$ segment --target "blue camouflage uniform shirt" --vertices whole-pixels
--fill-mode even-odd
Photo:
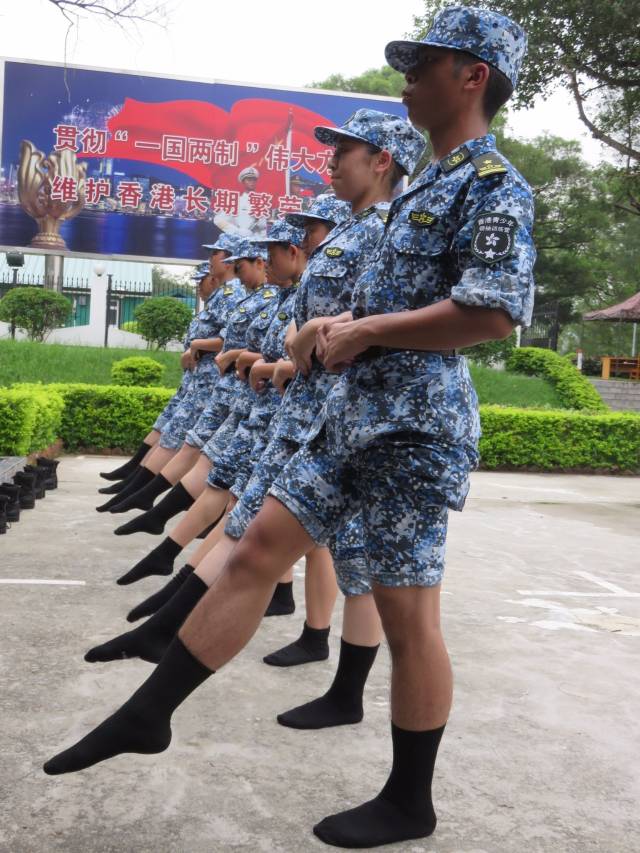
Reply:
[[[357,214],[334,228],[312,254],[302,278],[295,303],[294,317],[298,331],[308,320],[318,317],[338,315],[350,309],[354,287],[384,231],[384,224],[389,207],[389,203],[380,203]],[[307,433],[324,401],[328,392],[338,379],[337,375],[327,373],[314,356],[309,376],[297,374],[287,389],[280,408],[275,432],[278,436],[302,444]]]
[[[516,324],[529,325],[533,308],[535,251],[532,238],[533,216],[532,192],[523,177],[496,152],[494,136],[489,135],[466,142],[438,163],[430,164],[406,191],[392,203],[383,237],[355,288],[352,306],[354,318],[422,308],[448,298],[465,305],[504,309]],[[441,497],[452,509],[461,509],[468,491],[468,470],[478,465],[477,446],[480,433],[477,399],[464,357],[409,350],[374,350],[366,353],[340,377],[329,396],[325,408],[311,431],[311,437],[320,431],[326,418],[327,437],[333,451],[344,456],[402,432],[420,436],[432,448],[434,469],[439,471]]]

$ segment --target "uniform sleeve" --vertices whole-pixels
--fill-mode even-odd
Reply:
[[[528,186],[508,173],[501,179],[476,179],[470,190],[463,212],[460,226],[454,238],[453,248],[457,253],[460,278],[451,291],[451,297],[454,301],[471,306],[504,309],[516,324],[526,326],[530,325],[533,307],[534,293],[533,269],[536,256],[532,235],[533,223],[533,198]]]

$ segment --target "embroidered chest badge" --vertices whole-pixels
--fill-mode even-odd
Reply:
[[[265,290],[263,293],[263,297],[264,299],[268,299],[272,298],[276,295],[273,291],[269,290]]]
[[[474,223],[471,244],[472,253],[484,263],[493,264],[511,255],[513,251],[518,223],[516,219],[508,215],[486,213],[477,217]]]
[[[437,220],[436,216],[428,211],[423,211],[413,210],[409,216],[409,221],[413,224],[419,227],[429,227]]]
[[[344,250],[338,247],[327,247],[325,250],[325,255],[330,258],[339,258],[344,254]]]

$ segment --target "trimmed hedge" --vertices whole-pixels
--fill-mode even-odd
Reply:
[[[558,394],[566,406],[573,409],[594,412],[608,412],[609,408],[603,401],[591,382],[563,357],[551,350],[533,347],[523,347],[513,350],[506,362],[506,367],[509,371],[546,378],[553,383]]]
[[[588,415],[577,412],[520,409],[495,406],[484,406],[480,408],[483,434],[480,444],[482,467],[488,469],[534,468],[544,470],[579,470],[609,472],[640,472],[640,416],[627,413]]]
[[[153,422],[172,397],[174,391],[170,389],[150,387],[146,388],[79,384],[54,384],[46,386],[56,391],[62,396],[64,403],[60,432],[60,436],[66,449],[91,448],[99,449],[116,448],[132,452],[148,432]]]
[[[113,363],[111,370],[111,377],[115,385],[124,386],[146,386],[159,384],[164,371],[164,366],[157,361],[147,356],[132,356]]]
[[[48,447],[54,443],[60,434],[64,403],[61,395],[45,386],[18,386],[11,388],[0,388],[0,454],[23,456]]]
[[[99,450],[117,448],[129,452],[136,448],[172,395],[171,389],[77,384],[53,384],[49,385],[22,385],[0,390],[0,453],[21,455],[48,447],[59,436],[67,449],[89,448]],[[588,414],[562,410],[538,410],[485,405],[480,408],[483,433],[480,448],[482,468],[511,470],[524,468],[548,471],[640,472],[640,416],[629,413]]]

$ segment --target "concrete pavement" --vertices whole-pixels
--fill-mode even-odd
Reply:
[[[83,735],[121,704],[149,673],[150,665],[136,660],[90,666],[81,657],[89,647],[127,629],[126,611],[165,582],[155,577],[121,589],[114,581],[160,540],[154,536],[113,537],[114,517],[96,514],[98,471],[118,466],[120,459],[64,457],[59,469],[61,485],[0,540],[0,661],[3,769],[0,778],[0,850],[9,853],[129,853],[204,853],[234,851],[293,853],[328,849],[309,831],[318,818],[368,799],[380,789],[389,768],[388,654],[381,651],[366,689],[363,724],[318,732],[299,732],[277,726],[275,714],[318,695],[329,685],[337,660],[342,606],[335,608],[330,661],[289,670],[272,669],[261,662],[262,656],[297,637],[304,618],[301,570],[296,571],[296,615],[267,620],[241,656],[197,691],[175,714],[173,746],[161,756],[122,756],[78,774],[52,778],[42,773],[41,762]],[[471,497],[463,514],[452,513],[442,615],[457,681],[454,710],[442,744],[433,790],[440,824],[433,838],[385,849],[435,853],[636,853],[640,848],[640,690],[638,679],[640,648],[640,479],[480,472],[474,475]]]

